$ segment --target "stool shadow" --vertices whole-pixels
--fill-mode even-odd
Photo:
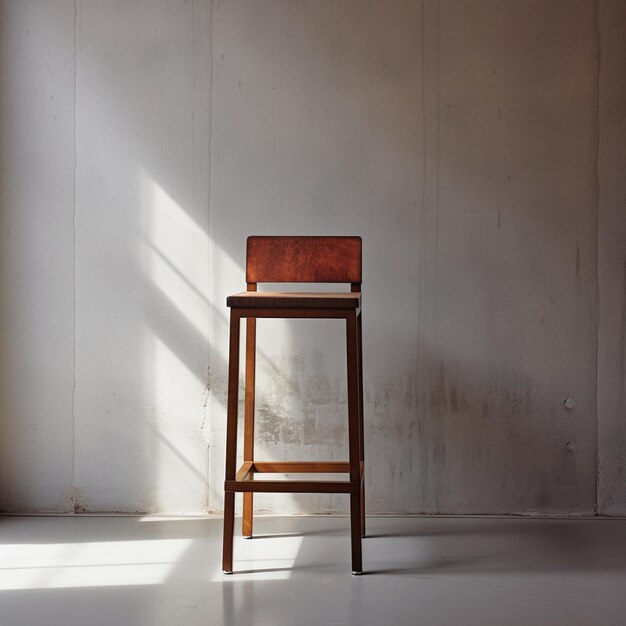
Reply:
[[[419,578],[432,578],[427,574],[445,571],[450,569],[458,571],[466,571],[462,569],[471,563],[475,563],[481,559],[475,559],[447,559],[444,561],[427,561],[419,565],[412,565],[405,567],[373,569],[365,570],[362,575],[380,575],[413,576]]]
[[[278,567],[274,568],[269,568],[247,569],[235,570],[230,574],[226,577],[229,579],[236,575],[259,574],[273,573],[284,572],[290,572],[294,569],[290,567]]]
[[[306,537],[322,535],[326,535],[339,534],[337,529],[326,529],[322,530],[315,530],[299,532],[271,534],[267,533],[261,534],[255,534],[250,538],[245,540],[270,539],[276,538],[277,539],[295,537]],[[345,530],[349,535],[349,528]]]

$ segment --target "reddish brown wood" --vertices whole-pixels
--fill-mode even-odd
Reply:
[[[361,517],[361,536],[364,537],[366,533],[365,500],[365,490],[364,467],[365,458],[364,449],[364,411],[363,388],[363,369],[362,365],[363,361],[362,346],[362,312],[357,315],[357,321],[358,381],[359,415],[359,457],[361,468],[360,517]]]
[[[362,573],[361,537],[365,532],[362,356],[361,303],[361,239],[357,237],[249,237],[246,276],[248,292],[231,295],[226,302],[231,309],[229,361],[229,384],[227,410],[227,434],[223,568],[225,572],[232,572],[234,521],[234,494],[242,491],[244,499],[242,529],[244,536],[252,537],[253,521],[253,492],[302,493],[343,493],[350,494],[352,563],[353,573]],[[348,401],[349,461],[254,462],[254,452],[256,318],[337,318],[346,320],[346,341],[348,369]],[[236,453],[239,356],[239,326],[241,318],[246,318],[246,351],[244,445],[244,462],[237,473],[235,466]],[[257,292],[257,282],[350,282],[350,293]],[[259,480],[255,475],[264,473],[349,473],[349,480]]]
[[[245,461],[242,465],[237,472],[235,480],[240,481],[247,480],[254,470],[254,464],[249,461]]]
[[[239,372],[239,349],[240,317],[235,310],[231,310],[229,348],[229,369],[227,415],[227,434],[225,468],[225,481],[231,481],[235,479],[236,473],[237,420]],[[233,560],[234,517],[234,492],[225,489],[223,548],[223,571],[227,573],[232,572]]]
[[[223,552],[222,569],[224,573],[232,573],[233,569],[233,549],[234,529],[235,495],[234,491],[225,491],[224,498],[224,511],[223,534]]]
[[[255,479],[254,481],[225,481],[225,489],[227,493],[237,492],[290,493],[349,493],[358,497],[358,493],[360,489],[360,485],[351,481],[316,481],[286,480],[259,480]],[[357,525],[357,537],[360,547],[360,537],[359,526]],[[357,515],[357,523],[358,525],[358,513]]]
[[[227,437],[225,467],[225,476],[226,480],[234,479],[236,468],[237,425],[238,417],[239,362],[240,322],[240,315],[232,309],[230,322],[229,355],[228,391],[227,412]]]
[[[242,318],[289,318],[312,319],[345,319],[354,309],[305,308],[283,308],[279,307],[271,308],[260,307],[250,308],[233,308],[232,310],[237,310]]]
[[[350,469],[348,462],[340,461],[283,461],[281,462],[254,462],[253,468],[253,472],[264,473],[348,473]]]
[[[359,377],[357,315],[353,314],[346,318],[347,375],[348,413],[348,425],[350,482],[357,485],[356,492],[351,492],[350,500],[352,572],[357,574],[362,572],[362,554],[361,537],[362,533],[361,508],[361,481],[360,442]]]
[[[360,237],[251,236],[247,241],[246,282],[290,282],[335,283],[361,283],[361,254],[362,243]]]
[[[342,293],[304,292],[244,292],[227,297],[227,306],[233,308],[275,308],[279,307],[296,308],[314,308],[351,309],[360,307],[361,294],[357,292]]]
[[[255,403],[256,331],[256,318],[247,318],[246,323],[246,352],[245,375],[245,405],[244,428],[244,461],[252,463],[254,456],[254,429]],[[249,538],[253,533],[253,493],[251,492],[243,495],[242,528],[243,536]],[[248,289],[251,293],[256,291],[256,284],[248,284]]]

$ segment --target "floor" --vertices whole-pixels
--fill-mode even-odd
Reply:
[[[364,541],[365,575],[353,577],[350,572],[348,518],[335,517],[259,518],[256,522],[257,537],[249,541],[236,537],[234,575],[221,574],[221,519],[213,518],[76,517],[0,517],[0,622],[1,626],[192,625],[282,626],[397,625],[608,625],[626,624],[626,520],[588,519],[455,518],[368,518],[368,536]]]

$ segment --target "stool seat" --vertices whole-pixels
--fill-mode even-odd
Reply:
[[[357,292],[338,293],[334,292],[243,292],[227,297],[227,307],[246,308],[312,308],[335,309],[359,309],[361,304],[361,294]]]

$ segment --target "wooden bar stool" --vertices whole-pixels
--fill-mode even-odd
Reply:
[[[253,531],[253,496],[254,492],[341,493],[350,494],[352,574],[362,574],[361,537],[365,535],[362,359],[361,289],[362,273],[361,237],[254,236],[247,239],[246,279],[248,291],[227,297],[227,305],[230,309],[229,363],[223,549],[223,572],[233,572],[233,549],[235,493],[244,493],[242,533],[251,538]],[[346,320],[349,461],[282,462],[263,462],[254,460],[256,318],[337,318]],[[244,440],[243,463],[240,468],[236,468],[238,404],[240,321],[246,319]],[[257,292],[257,283],[350,283],[351,291],[346,293],[300,292]],[[261,480],[256,477],[264,473],[349,473],[349,480]]]

